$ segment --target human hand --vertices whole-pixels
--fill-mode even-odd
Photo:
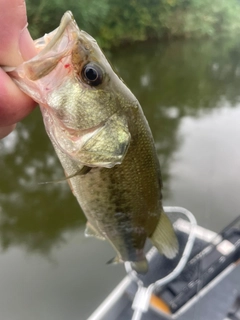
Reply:
[[[27,20],[25,2],[24,0],[0,0],[0,66],[16,66],[36,55],[36,52],[33,41],[27,29]],[[22,92],[5,72],[0,67],[0,139],[6,136],[14,129],[16,123],[29,114],[33,109],[36,103],[29,97]]]

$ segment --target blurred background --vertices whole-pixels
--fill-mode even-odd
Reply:
[[[194,213],[200,225],[219,231],[239,214],[240,166],[240,40],[240,1],[202,0],[63,0],[41,1],[27,0],[29,28],[34,39],[56,28],[64,12],[71,9],[80,28],[91,34],[104,49],[112,65],[140,101],[153,133],[162,170],[164,189],[164,205],[183,206]],[[114,256],[114,252],[107,243],[84,237],[85,219],[66,182],[51,184],[40,184],[41,182],[58,180],[65,176],[45,131],[40,112],[37,108],[31,115],[18,125],[16,130],[0,142],[0,248],[0,319],[23,320],[85,320],[115,286],[125,274],[123,266],[107,266],[106,262]]]

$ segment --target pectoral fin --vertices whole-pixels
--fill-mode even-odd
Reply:
[[[89,172],[90,172],[92,168],[87,166],[83,166],[80,170],[73,174],[69,176],[66,176],[66,179],[68,179],[81,175],[85,175]]]
[[[83,166],[80,170],[71,175],[65,177],[65,178],[59,180],[51,181],[41,182],[38,184],[46,184],[59,183],[64,182],[74,177],[81,175],[85,175],[92,169],[91,167]]]
[[[121,163],[127,151],[130,141],[131,137],[130,133],[128,129],[127,121],[123,118],[119,117],[118,115],[114,115],[109,119],[101,129],[96,132],[96,134],[86,141],[79,152],[78,155],[79,160],[83,163],[90,166],[107,167],[109,168]]]

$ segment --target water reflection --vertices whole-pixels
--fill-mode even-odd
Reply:
[[[240,44],[231,42],[218,43],[208,42],[189,42],[184,44],[180,41],[165,45],[161,43],[145,45],[140,45],[133,48],[127,48],[125,52],[125,60],[121,52],[115,52],[112,57],[116,68],[138,98],[141,103],[152,130],[161,162],[165,192],[165,200],[169,195],[169,181],[170,167],[175,152],[181,147],[182,135],[179,135],[179,129],[182,119],[187,116],[192,116],[198,118],[212,113],[212,110],[224,108],[227,102],[229,108],[238,106],[239,101],[240,75],[239,77],[240,63]]]
[[[112,53],[110,58],[113,64],[139,99],[152,129],[161,162],[163,178],[165,189],[165,199],[169,196],[170,167],[175,153],[181,145],[182,135],[178,134],[179,127],[183,118],[187,116],[201,117],[206,114],[210,114],[213,109],[224,107],[227,100],[229,108],[236,106],[239,100],[240,74],[239,47],[230,43],[221,44],[208,42],[200,43],[191,42],[187,43],[177,42],[167,45],[152,43],[148,45],[143,44]],[[70,193],[67,183],[39,185],[39,182],[59,180],[63,177],[63,172],[43,128],[40,112],[36,110],[31,116],[18,126],[16,131],[0,142],[1,150],[0,166],[2,172],[0,186],[1,221],[0,226],[1,242],[4,249],[13,244],[21,244],[26,246],[28,250],[35,250],[46,252],[61,239],[61,233],[68,229],[75,229],[80,227],[85,220],[75,200]]]
[[[171,44],[142,44],[112,52],[110,56],[112,63],[140,101],[153,132],[162,168],[165,204],[182,205],[193,211],[201,224],[210,226],[215,230],[219,229],[236,215],[239,199],[238,192],[240,185],[238,177],[240,156],[237,142],[240,138],[238,122],[240,115],[239,95],[240,81],[240,44],[232,43],[192,42],[186,43],[176,42]],[[57,180],[63,178],[63,171],[43,128],[40,112],[36,110],[18,126],[16,131],[0,142],[0,168],[1,172],[0,187],[0,240],[3,251],[15,246],[30,253],[38,253],[48,257],[50,253],[67,239],[66,234],[82,234],[85,223],[85,219],[76,201],[69,190],[67,183],[39,185],[39,182]],[[82,255],[83,264],[79,260],[82,276],[79,281],[87,281],[100,303],[110,270],[98,261],[105,244],[98,245],[95,240],[86,240],[83,245]],[[93,310],[94,304],[85,302],[86,292],[79,293],[79,298],[70,310],[78,309],[81,304],[82,313],[86,314]],[[92,275],[99,274],[100,266],[103,277],[97,280],[98,287],[94,286]],[[71,251],[71,244],[65,258],[74,261],[75,249]],[[10,319],[22,318],[11,314]],[[114,278],[120,270],[112,272]],[[87,270],[91,265],[91,275]],[[111,257],[106,254],[106,261]],[[50,318],[54,311],[49,312]],[[93,252],[88,257],[87,252]]]
[[[219,109],[212,110],[210,114],[201,116],[200,118],[191,117],[187,116],[182,120],[178,135],[185,137],[181,147],[176,153],[170,169],[171,179],[170,183],[171,195],[169,201],[180,205],[187,206],[197,217],[199,224],[203,225],[217,231],[221,229],[236,217],[239,213],[239,198],[238,191],[240,187],[239,171],[240,151],[238,147],[240,136],[240,129],[239,125],[240,113],[240,104],[236,108],[231,108],[227,102],[221,101],[226,106]]]
[[[50,251],[52,247],[63,240],[62,233],[69,229],[74,230],[80,227],[84,221],[84,217],[79,213],[80,209],[73,199],[68,187],[67,183],[38,184],[41,182],[50,181],[54,181],[64,176],[58,160],[54,153],[52,146],[50,145],[42,124],[40,112],[37,110],[27,119],[18,125],[17,129],[7,137],[1,141],[1,152],[0,165],[2,173],[1,177],[0,194],[0,230],[1,242],[3,249],[7,249],[11,245],[24,245],[27,250],[40,252],[46,254]],[[71,202],[71,210],[66,210],[69,202]]]

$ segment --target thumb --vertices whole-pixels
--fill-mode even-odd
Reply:
[[[0,65],[16,66],[35,55],[36,54],[34,44],[32,39],[27,29],[27,25],[26,6],[24,0],[0,0],[0,19],[1,23],[0,34]]]

